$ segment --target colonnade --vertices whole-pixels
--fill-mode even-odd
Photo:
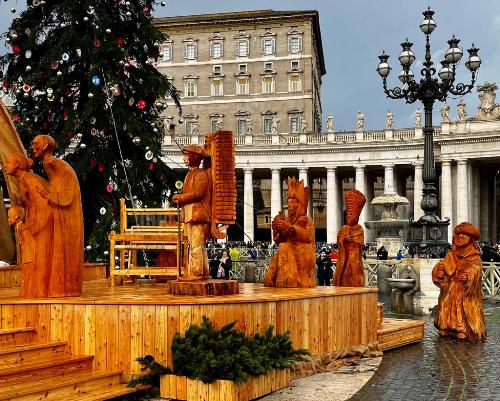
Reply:
[[[472,164],[466,159],[446,159],[440,161],[441,175],[437,184],[439,188],[440,217],[450,219],[448,238],[451,242],[452,227],[464,220],[480,226],[483,240],[496,241],[496,184],[491,173],[486,181],[480,173],[480,167]],[[360,217],[360,223],[363,227],[369,215],[369,206],[373,196],[373,181],[367,186],[367,172],[374,167],[380,172],[380,166],[373,166],[358,164],[347,169],[343,166],[327,166],[321,169],[314,168],[314,176],[326,177],[326,238],[329,243],[336,242],[337,233],[343,221],[343,188],[339,177],[354,176],[354,187],[367,196],[367,203]],[[255,225],[254,220],[253,180],[255,171],[250,167],[244,167],[244,231],[246,240],[254,240]],[[422,178],[423,164],[418,160],[412,164],[413,172],[406,167],[406,175],[413,175],[413,218],[417,220],[424,214],[420,206],[423,186]],[[271,217],[276,216],[282,209],[282,183],[284,179],[281,168],[271,167]],[[384,193],[399,192],[400,195],[406,195],[397,191],[399,180],[407,177],[398,177],[395,171],[398,164],[391,162],[383,165]],[[298,169],[298,177],[308,185],[313,181],[309,178],[312,169],[302,166]],[[267,174],[259,168],[259,177]],[[312,201],[307,212],[312,215]]]

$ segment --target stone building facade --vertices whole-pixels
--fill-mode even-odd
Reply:
[[[255,11],[159,18],[154,23],[169,36],[168,41],[160,45],[161,56],[157,63],[159,71],[169,76],[173,84],[181,92],[182,120],[175,114],[167,114],[166,124],[171,132],[180,135],[212,131],[223,128],[242,135],[249,134],[292,132],[320,132],[322,119],[321,98],[321,77],[326,73],[317,11],[284,11],[263,10]]]

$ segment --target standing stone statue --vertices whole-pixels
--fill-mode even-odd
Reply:
[[[452,249],[443,260],[437,263],[432,272],[432,279],[435,285],[440,288],[440,293],[434,323],[441,336],[448,336],[463,340],[484,340],[486,336],[486,329],[482,295],[482,265],[479,248],[476,241],[480,239],[480,230],[468,222],[464,222],[455,227],[453,234]]]
[[[357,125],[356,130],[359,131],[364,131],[365,122],[365,118],[364,114],[360,111],[358,111],[357,118]]]
[[[333,114],[332,116],[331,112],[327,118],[326,122],[327,130],[328,133],[333,133],[334,131],[334,123]]]
[[[271,134],[274,135],[278,134],[279,123],[280,121],[276,114],[272,117],[271,126]]]
[[[458,117],[459,121],[465,121],[467,117],[466,107],[466,103],[461,99],[457,106]]]
[[[246,121],[246,135],[253,135],[254,128],[253,123],[253,121],[249,118],[247,118]]]
[[[449,111],[450,109],[448,104],[446,103],[448,102],[444,102],[440,110],[441,117],[441,121],[442,123],[446,123],[450,122],[449,115]]]
[[[421,108],[417,108],[416,112],[415,113],[415,124],[416,128],[422,128],[422,113],[420,109]]]
[[[310,197],[310,188],[304,185],[304,181],[297,182],[295,178],[288,178],[288,217],[284,216],[282,212],[272,221],[273,241],[279,246],[278,252],[272,258],[264,280],[264,287],[316,287],[315,268],[315,232],[314,223],[311,217],[306,214]]]
[[[393,129],[393,125],[394,119],[393,113],[390,111],[388,111],[386,117],[386,128],[389,129]]]
[[[338,259],[337,266],[334,278],[334,286],[360,287],[364,287],[364,271],[362,253],[364,245],[364,232],[362,226],[358,223],[361,212],[366,202],[365,196],[359,191],[355,189],[345,192],[346,214],[346,224],[342,226],[339,231],[337,239],[338,249]]]

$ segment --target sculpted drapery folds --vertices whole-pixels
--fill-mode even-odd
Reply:
[[[268,287],[316,287],[315,272],[315,231],[313,219],[306,215],[309,198],[309,187],[304,187],[304,181],[297,182],[295,178],[288,178],[288,216],[284,217],[281,213],[272,221],[273,239],[279,247],[278,252],[273,256],[264,280],[264,285]]]
[[[364,232],[362,226],[358,223],[359,217],[366,201],[365,197],[359,190],[350,190],[345,193],[346,211],[346,224],[342,226],[339,231],[337,239],[338,249],[338,258],[336,270],[334,278],[334,286],[360,287],[364,286],[364,273],[362,253],[364,245]]]
[[[480,234],[478,229],[465,221],[454,228],[452,249],[443,260],[436,264],[432,273],[433,283],[441,289],[434,323],[441,336],[449,336],[465,340],[482,340],[486,338],[486,330],[481,288],[482,282],[482,266],[479,249],[476,242],[479,238]]]
[[[185,163],[190,169],[185,178],[182,193],[173,196],[173,201],[183,207],[189,246],[188,273],[181,277],[184,280],[205,280],[209,278],[209,272],[208,257],[205,244],[210,235],[211,211],[211,179],[206,169],[200,167],[201,162],[205,154],[204,148],[196,145],[186,145],[183,149]]]
[[[9,225],[15,226],[18,236],[21,253],[21,266],[22,270],[21,277],[20,296],[24,298],[44,298],[49,296],[49,283],[53,250],[52,246],[53,220],[53,214],[47,200],[38,193],[37,187],[47,190],[49,183],[45,179],[30,171],[33,162],[25,156],[20,154],[12,154],[7,159],[5,165],[5,173],[18,178],[23,207],[14,205],[9,211]]]
[[[38,184],[34,187],[40,196],[46,199],[53,214],[53,240],[48,246],[53,248],[49,282],[48,297],[80,296],[82,292],[83,272],[83,250],[84,246],[83,233],[83,218],[79,184],[76,174],[69,164],[63,160],[55,157],[52,154],[55,149],[55,142],[53,138],[47,135],[39,135],[34,138],[31,148],[33,157],[42,161],[44,169],[48,177],[48,188]]]

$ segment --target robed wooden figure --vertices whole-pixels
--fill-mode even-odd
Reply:
[[[481,287],[482,283],[482,265],[479,248],[476,242],[480,236],[479,229],[466,221],[455,227],[453,235],[452,250],[446,255],[444,259],[436,264],[432,273],[433,283],[441,289],[434,323],[441,336],[449,336],[464,340],[484,340],[486,336],[486,330]]]
[[[336,270],[334,278],[334,286],[360,287],[364,287],[364,271],[362,253],[364,245],[364,231],[361,225],[358,223],[361,212],[366,202],[365,196],[358,190],[345,191],[346,215],[346,224],[342,226],[339,231],[337,239],[338,249],[338,258]]]
[[[313,219],[306,214],[309,200],[310,187],[305,187],[303,179],[299,182],[294,178],[288,177],[288,216],[284,217],[281,213],[275,217],[272,223],[273,237],[274,242],[279,246],[278,252],[272,258],[264,280],[264,286],[271,287],[316,287],[315,270],[315,229]]]

